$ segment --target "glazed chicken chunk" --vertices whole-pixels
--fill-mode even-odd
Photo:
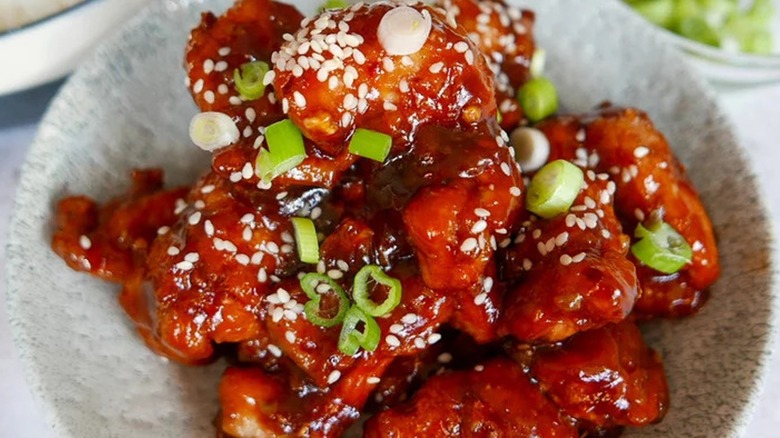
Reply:
[[[356,127],[376,130],[394,136],[398,147],[403,147],[409,134],[419,125],[430,123],[451,127],[465,127],[496,115],[492,75],[474,43],[448,24],[443,14],[420,3],[408,6],[381,1],[367,5],[357,4],[351,8],[326,12],[315,19],[304,20],[303,26],[274,56],[274,89],[288,115],[304,134],[331,155],[337,155],[344,147]],[[396,47],[392,36],[383,38],[383,33],[392,31],[406,16],[414,17],[413,25],[421,34],[419,50],[412,52],[412,48]]]
[[[379,414],[369,420],[365,427],[364,436],[368,438],[436,436],[443,437],[482,437],[497,436],[540,437],[578,437],[577,430],[564,419],[556,406],[546,399],[539,389],[525,374],[520,366],[507,359],[496,359],[477,366],[472,370],[447,373],[432,378],[418,391],[410,402]]]
[[[718,252],[711,223],[696,191],[688,179],[684,168],[673,155],[667,141],[644,112],[630,108],[605,107],[589,115],[552,118],[537,126],[549,137],[551,148],[551,160],[560,158],[572,160],[596,171],[609,173],[616,183],[615,208],[628,234],[631,235],[638,224],[657,216],[661,218],[683,236],[693,250],[693,260],[677,274],[665,275],[637,263],[643,293],[636,305],[637,314],[645,316],[680,316],[695,312],[704,303],[705,291],[719,275]]]
[[[623,235],[620,224],[612,208],[615,185],[605,173],[597,175],[592,171],[587,171],[584,185],[569,212],[550,219],[531,218],[523,223],[524,227],[515,238],[515,245],[507,250],[506,273],[519,279],[517,286],[509,290],[503,304],[499,333],[512,336],[524,342],[557,342],[584,330],[600,327],[611,322],[619,322],[629,315],[637,298],[639,287],[634,266],[626,257],[628,250],[628,237]]]

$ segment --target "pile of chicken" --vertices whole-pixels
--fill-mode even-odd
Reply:
[[[53,248],[71,267],[122,285],[120,300],[150,348],[183,364],[202,364],[224,356],[231,361],[220,386],[219,437],[340,436],[364,414],[373,414],[361,431],[370,437],[461,436],[581,437],[617,434],[626,426],[643,426],[661,420],[669,404],[661,357],[645,345],[635,320],[690,315],[700,308],[718,274],[717,251],[710,222],[683,169],[647,116],[637,109],[604,106],[587,115],[552,116],[536,125],[551,141],[550,160],[568,159],[585,171],[585,182],[570,212],[547,220],[535,216],[524,208],[525,184],[506,133],[528,122],[513,95],[530,77],[534,14],[505,5],[502,1],[444,0],[430,7],[419,3],[410,6],[431,16],[431,34],[419,52],[402,56],[387,55],[376,35],[380,19],[399,3],[359,4],[306,19],[291,6],[266,0],[240,0],[222,16],[205,13],[186,50],[187,83],[200,110],[229,114],[239,128],[240,140],[214,153],[212,170],[190,188],[163,189],[161,171],[134,171],[131,193],[100,207],[87,197],[70,197],[59,202]],[[311,324],[302,310],[308,300],[298,281],[299,272],[324,272],[348,291],[355,273],[366,264],[378,265],[404,285],[401,302],[387,317],[377,318],[383,336],[377,349],[345,356],[337,347],[339,329]],[[629,254],[630,233],[642,219],[658,211],[694,247],[693,261],[675,275],[664,275],[642,265]],[[308,156],[302,164],[266,183],[259,180],[253,167],[268,125],[288,117],[302,131]],[[254,59],[270,63],[272,82],[259,100],[243,100],[234,89],[234,70]],[[348,153],[346,144],[357,127],[391,134],[394,145],[383,164]],[[320,235],[320,262],[316,266],[299,262],[290,217],[311,217]]]

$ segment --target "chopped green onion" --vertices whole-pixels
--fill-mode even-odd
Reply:
[[[322,12],[326,10],[339,9],[343,9],[348,7],[349,3],[345,0],[326,0],[324,4],[320,7],[319,11]]]
[[[693,254],[690,246],[684,238],[670,225],[661,221],[657,221],[644,226],[640,223],[635,230],[635,237],[641,239],[631,247],[632,254],[640,261],[647,266],[665,274],[674,274],[687,264],[691,262]]]
[[[677,30],[680,35],[687,38],[710,46],[719,47],[721,43],[721,38],[717,31],[708,24],[704,19],[697,17],[691,17],[680,20]]]
[[[218,112],[204,112],[195,115],[190,122],[189,133],[191,140],[200,148],[207,151],[213,151],[227,146],[237,141],[240,137],[240,133],[235,123],[231,117],[226,114]]]
[[[302,289],[310,299],[304,306],[304,310],[307,320],[316,325],[324,327],[332,327],[339,324],[344,320],[349,308],[349,300],[344,291],[335,281],[326,275],[315,273],[307,273],[301,278],[300,283]],[[321,316],[323,312],[322,305],[323,294],[317,291],[319,284],[327,284],[329,287],[329,291],[336,295],[338,302],[338,307],[334,316],[330,318]]]
[[[402,287],[401,283],[398,279],[388,276],[379,266],[373,265],[367,265],[360,269],[354,278],[353,293],[353,298],[357,306],[371,316],[378,317],[387,315],[400,303],[402,294]],[[378,284],[388,288],[387,297],[382,303],[377,303],[371,299],[371,285],[369,284],[372,280]]]
[[[556,160],[545,165],[535,174],[531,181],[527,191],[526,204],[527,209],[541,217],[549,219],[569,210],[581,189],[584,181],[584,176],[582,170],[573,164],[565,160]]]
[[[361,347],[368,351],[375,351],[379,343],[381,335],[381,329],[375,320],[369,315],[356,306],[352,306],[347,312],[343,323],[338,342],[338,347],[340,351],[347,355],[354,355]],[[357,328],[362,323],[362,331]]]
[[[648,0],[646,1],[638,1],[632,4],[632,7],[647,20],[659,26],[666,27],[670,26],[673,24],[675,5],[673,0]]]
[[[298,166],[306,157],[306,153],[302,134],[290,119],[285,119],[267,127],[265,133],[268,150],[261,149],[256,160],[256,171],[261,180],[268,181]]]
[[[392,137],[383,133],[362,128],[358,128],[354,133],[349,144],[349,152],[354,154],[380,162],[384,162],[389,154],[392,144]]]
[[[557,91],[553,83],[547,79],[542,77],[532,79],[522,86],[518,92],[517,99],[524,111],[525,115],[530,121],[535,122],[539,121],[555,113],[558,107],[558,100]]]
[[[315,264],[319,262],[319,245],[316,230],[313,222],[310,218],[295,217],[291,219],[294,229],[297,248],[299,259],[304,263]]]
[[[239,94],[247,100],[255,100],[264,95],[266,86],[263,81],[270,68],[266,62],[260,61],[253,61],[241,65],[239,69],[235,69],[233,74],[234,84]]]
[[[529,70],[533,78],[541,77],[544,71],[546,62],[546,51],[541,48],[536,48],[533,54],[530,64]]]

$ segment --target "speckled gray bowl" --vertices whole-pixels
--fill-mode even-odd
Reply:
[[[216,411],[215,388],[223,364],[202,368],[187,368],[164,362],[144,347],[116,302],[117,287],[71,271],[49,249],[53,204],[66,193],[85,193],[103,200],[126,189],[128,171],[134,167],[162,166],[172,182],[191,182],[209,158],[189,144],[186,128],[195,109],[184,88],[181,60],[188,29],[197,23],[199,11],[209,8],[224,10],[227,1],[164,0],[144,12],[107,44],[73,76],[50,108],[23,171],[10,238],[8,266],[10,312],[15,338],[30,382],[56,437],[152,437],[213,436],[212,420]],[[721,241],[723,274],[703,312],[693,319],[655,324],[647,331],[650,342],[664,355],[671,387],[672,410],[660,425],[627,434],[633,437],[736,437],[748,421],[762,385],[777,302],[772,302],[772,261],[770,228],[754,179],[730,126],[712,96],[671,47],[660,44],[653,29],[609,0],[535,0],[524,2],[539,13],[538,37],[549,54],[549,69],[569,110],[585,110],[605,99],[644,108],[654,117],[686,164],[709,209]]]

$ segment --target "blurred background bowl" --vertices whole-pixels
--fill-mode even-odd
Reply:
[[[780,0],[772,0],[776,11],[772,18],[770,27],[772,35],[774,54],[762,55],[730,51],[701,43],[681,36],[661,27],[653,25],[662,34],[663,38],[680,49],[693,66],[708,79],[715,83],[725,85],[756,85],[776,82],[780,82]]]
[[[0,1],[0,13],[3,17],[0,34],[0,58],[2,62],[0,73],[0,95],[8,94],[37,86],[65,76],[111,31],[140,9],[148,0],[25,0]]]

